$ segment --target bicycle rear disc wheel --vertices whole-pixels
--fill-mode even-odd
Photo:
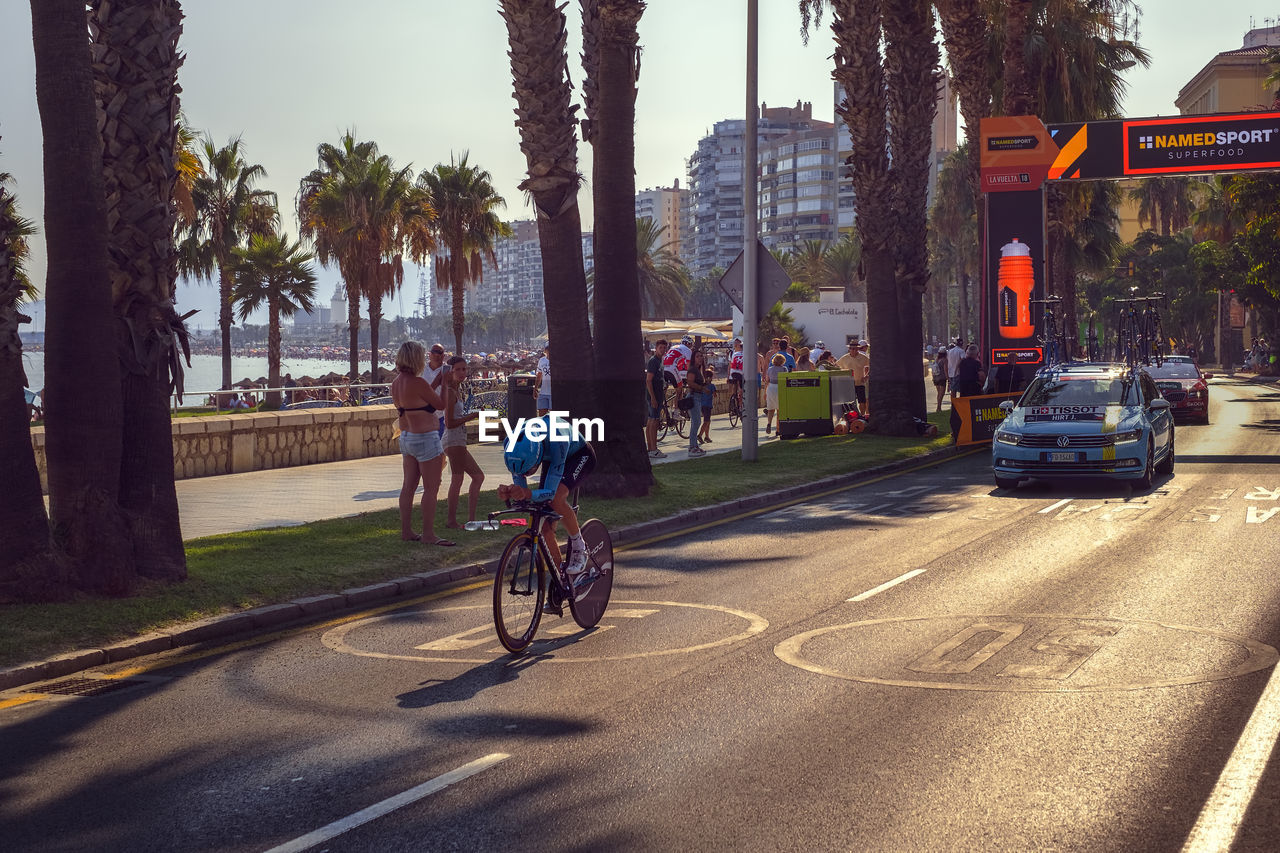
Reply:
[[[608,604],[611,593],[614,567],[612,542],[607,527],[598,519],[590,519],[581,525],[581,533],[588,556],[587,571],[598,575],[587,587],[575,589],[574,596],[570,600],[570,609],[576,623],[583,628],[593,628],[602,617]]]
[[[532,641],[539,625],[544,597],[543,569],[537,556],[532,533],[524,533],[513,538],[502,554],[494,581],[493,596],[494,621],[499,639],[504,648],[514,654],[521,654]]]

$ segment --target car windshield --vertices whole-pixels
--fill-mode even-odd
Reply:
[[[1155,380],[1171,379],[1197,379],[1200,375],[1198,370],[1194,364],[1187,362],[1166,362],[1161,366],[1154,366],[1147,368],[1147,372]]]
[[[1130,403],[1130,391],[1132,380],[1113,376],[1052,374],[1036,377],[1018,402],[1019,407],[1036,406],[1091,406],[1126,405]]]

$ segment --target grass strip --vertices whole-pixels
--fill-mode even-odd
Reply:
[[[202,617],[362,586],[423,571],[496,558],[516,527],[493,532],[448,531],[458,547],[444,548],[400,541],[397,510],[386,510],[303,525],[218,535],[187,541],[188,581],[178,584],[149,584],[127,599],[84,598],[49,604],[0,606],[0,668],[81,648],[94,648]],[[740,450],[654,466],[655,486],[645,498],[583,501],[582,518],[598,517],[613,529],[697,508],[901,460],[948,446],[943,413],[930,416],[945,433],[934,439],[904,439],[868,435],[827,437],[762,443],[756,464],[743,467]],[[480,499],[479,515],[502,508],[493,490],[484,492]],[[438,502],[437,519],[446,518],[445,501]]]

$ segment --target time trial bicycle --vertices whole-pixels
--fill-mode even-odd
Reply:
[[[1059,330],[1057,315],[1054,309],[1062,302],[1061,297],[1047,297],[1043,299],[1031,300],[1031,304],[1044,305],[1042,320],[1043,333],[1039,337],[1039,342],[1044,345],[1044,363],[1046,367],[1062,363],[1070,363],[1072,359],[1065,337]]]
[[[590,519],[580,525],[587,554],[587,565],[582,576],[570,576],[553,558],[543,533],[543,523],[558,521],[562,517],[551,508],[549,502],[507,501],[508,509],[490,513],[488,518],[516,513],[530,516],[530,527],[511,539],[500,558],[493,585],[493,611],[496,630],[501,644],[512,654],[522,654],[534,639],[542,617],[544,601],[559,611],[566,602],[575,621],[582,628],[593,628],[602,617],[609,602],[614,574],[613,548],[608,528],[599,519]],[[577,511],[577,492],[569,499]]]

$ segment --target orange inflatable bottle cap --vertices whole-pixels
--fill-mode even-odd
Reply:
[[[1004,245],[1001,249],[1001,257],[1022,256],[1029,257],[1031,253],[1029,246],[1020,242],[1017,238],[1013,238],[1011,242]]]

